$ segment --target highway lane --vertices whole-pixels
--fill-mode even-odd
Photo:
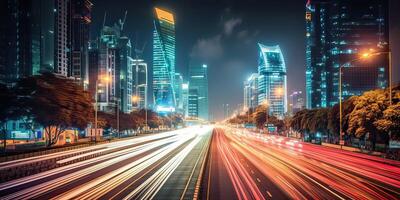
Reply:
[[[253,199],[287,199],[288,197],[285,193],[276,186],[265,176],[244,156],[232,146],[232,142],[234,142],[227,137],[225,131],[221,128],[216,128],[213,133],[212,142],[210,149],[210,153],[202,186],[202,199]]]
[[[164,189],[165,182],[179,182],[178,186],[184,189],[188,182],[193,182],[192,178],[197,178],[189,173],[183,175],[174,173],[181,165],[186,160],[196,158],[206,151],[198,151],[198,149],[204,149],[210,138],[212,126],[206,126],[202,128],[197,126],[164,133],[141,137],[93,147],[83,148],[82,150],[89,154],[99,150],[112,149],[118,149],[115,151],[109,151],[103,155],[71,164],[67,164],[72,160],[79,160],[82,155],[78,155],[57,161],[65,163],[65,166],[60,167],[44,172],[14,180],[0,184],[0,191],[1,199],[139,199],[151,199],[155,197],[159,191],[168,192],[169,189]],[[185,164],[187,169],[199,167],[196,162],[190,162]],[[12,164],[27,162],[32,162],[34,158],[23,161],[13,162]],[[188,189],[179,191],[183,197]],[[97,148],[91,152],[87,150],[93,148]],[[60,154],[50,155],[51,156],[63,156]],[[41,159],[44,157],[39,157],[36,159]]]
[[[367,155],[305,143],[282,137],[259,134],[240,129],[221,127],[213,134],[211,152],[209,163],[218,163],[209,165],[208,170],[211,165],[211,180],[208,185],[203,183],[207,189],[203,189],[203,197],[210,197],[204,199],[221,199],[226,194],[214,194],[225,190],[236,199],[367,199],[398,199],[400,195],[400,162],[393,161]],[[217,173],[223,173],[229,172],[219,177]]]

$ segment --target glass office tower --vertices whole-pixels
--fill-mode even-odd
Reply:
[[[306,21],[306,92],[307,108],[329,107],[339,103],[339,67],[344,65],[342,90],[344,98],[354,95],[360,95],[363,91],[379,88],[385,88],[388,84],[387,80],[388,76],[388,58],[387,54],[375,56],[368,61],[364,60],[349,62],[355,59],[359,58],[360,54],[373,49],[377,52],[385,52],[389,51],[388,0],[315,0],[307,2],[305,19]]]
[[[190,114],[191,112],[190,111],[188,115],[192,117],[197,117],[202,119],[204,120],[208,120],[209,116],[208,93],[208,84],[207,65],[205,64],[200,64],[197,62],[192,62],[189,67],[189,79],[190,77],[189,84],[189,111],[193,108],[193,111],[196,106],[198,111],[197,116],[195,116]],[[196,102],[193,98],[197,95],[198,100],[197,102],[198,106],[192,104]]]
[[[258,75],[257,73],[253,73],[244,83],[244,108],[250,109],[248,108],[253,108],[257,107],[258,103]]]
[[[281,119],[282,119],[287,111],[287,99],[286,86],[287,82],[286,77],[286,67],[282,53],[279,45],[273,46],[266,46],[262,44],[258,43],[259,51],[258,74],[259,74],[258,81],[258,101],[259,105],[266,103],[269,105],[269,113]]]
[[[175,62],[175,56],[176,52],[175,47],[175,25],[174,18],[173,14],[167,11],[155,7],[154,31],[153,32],[153,92],[154,104],[157,112],[161,113],[174,112],[176,105],[174,90]]]

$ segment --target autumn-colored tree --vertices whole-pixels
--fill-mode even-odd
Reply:
[[[372,150],[375,150],[375,146],[377,139],[378,135],[378,129],[374,123],[378,120],[383,116],[383,112],[386,108],[388,104],[388,99],[383,90],[376,90],[372,91],[369,91],[358,97],[354,102],[355,107],[349,116],[349,126],[347,131],[357,137],[366,137],[371,141],[372,145]]]
[[[83,87],[78,85],[69,79],[58,77],[50,73],[46,73],[38,76],[28,77],[20,80],[17,85],[18,91],[21,92],[17,95],[23,96],[25,93],[25,98],[21,99],[25,106],[29,107],[30,112],[34,117],[35,121],[44,127],[46,136],[46,146],[51,146],[57,143],[59,137],[62,132],[69,128],[75,128],[84,129],[93,118],[93,108],[92,101],[88,92],[83,89]]]

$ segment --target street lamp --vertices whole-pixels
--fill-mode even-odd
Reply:
[[[376,52],[375,53],[373,49],[369,49],[370,52],[366,52],[362,54],[361,53],[361,57],[346,62],[339,67],[339,95],[340,123],[340,127],[339,125],[340,131],[340,146],[342,147],[344,144],[343,136],[344,136],[342,123],[343,119],[342,100],[342,70],[344,67],[344,65],[350,63],[364,59],[367,59],[373,56],[384,54],[388,54],[389,60],[389,102],[391,106],[392,104],[392,58],[391,51],[380,52]]]
[[[95,85],[95,91],[96,89],[95,94],[95,138],[94,140],[96,144],[97,140],[97,127],[98,127],[97,123],[98,119],[97,115],[98,109],[98,90],[99,80],[105,83],[108,83],[109,81],[109,77],[107,76],[103,76],[101,77],[99,79],[99,76],[96,80]]]

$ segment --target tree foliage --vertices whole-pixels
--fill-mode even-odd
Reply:
[[[393,105],[390,106],[388,89],[384,90],[376,90],[365,92],[363,95],[350,97],[342,103],[343,115],[342,127],[345,135],[349,137],[365,138],[371,141],[373,150],[378,139],[379,141],[387,143],[389,138],[396,139],[400,139],[400,92],[399,87],[393,89]],[[294,115],[290,121],[290,127],[295,130],[304,133],[311,133],[322,132],[330,136],[339,137],[340,121],[340,116],[339,105],[336,105],[331,108],[322,108],[310,110],[305,109],[298,112]]]
[[[17,92],[19,97],[19,101],[22,105],[23,111],[25,115],[32,115],[35,122],[36,122],[44,127],[46,136],[46,146],[52,146],[57,142],[62,132],[69,128],[75,128],[82,129],[86,128],[89,122],[93,120],[93,107],[90,95],[80,86],[76,84],[70,79],[61,78],[49,73],[47,73],[42,75],[24,78],[19,81],[17,85]]]

